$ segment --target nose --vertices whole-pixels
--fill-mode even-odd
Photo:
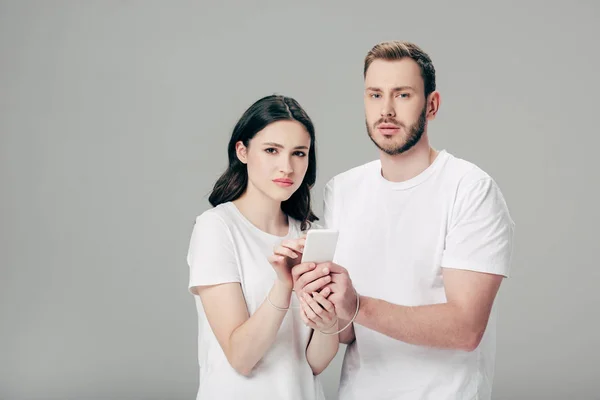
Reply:
[[[384,101],[383,106],[380,113],[382,117],[395,117],[395,111],[393,106],[393,102],[388,99]]]
[[[281,157],[280,172],[289,175],[293,172],[293,168],[290,157]]]

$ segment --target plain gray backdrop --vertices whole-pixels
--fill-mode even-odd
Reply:
[[[438,118],[428,126],[433,146],[478,164],[500,184],[517,227],[512,276],[501,288],[494,399],[599,399],[600,349],[598,240],[599,204],[598,131],[595,118],[598,106],[600,58],[598,48],[600,4],[592,1],[515,1],[477,2],[357,1],[319,2],[297,1],[1,1],[0,11],[0,399],[193,399],[197,391],[196,316],[193,299],[187,291],[188,268],[185,258],[194,218],[209,207],[206,196],[226,164],[226,145],[235,122],[252,102],[265,95],[279,93],[297,98],[313,119],[317,132],[318,178],[314,193],[315,212],[321,217],[322,185],[335,174],[378,157],[364,127],[362,66],[365,53],[377,42],[391,39],[412,40],[432,56],[442,100]],[[343,348],[322,378],[329,399],[335,399]]]

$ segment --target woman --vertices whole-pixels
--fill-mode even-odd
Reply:
[[[314,332],[308,325],[325,332],[336,329],[337,320],[332,304],[326,299],[328,292],[318,293],[298,299],[292,292],[293,285],[291,268],[299,263],[304,242],[303,233],[317,219],[311,210],[310,190],[316,178],[315,134],[311,120],[295,100],[287,97],[272,95],[259,100],[246,111],[236,125],[228,146],[229,167],[216,183],[209,198],[213,207],[198,217],[192,233],[187,261],[190,267],[190,291],[195,295],[199,324],[198,348],[200,371],[200,385],[197,399],[324,399],[322,389],[315,376],[324,370],[338,350],[338,336]]]

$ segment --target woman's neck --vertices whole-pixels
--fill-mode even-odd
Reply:
[[[233,202],[240,212],[255,226],[259,229],[267,233],[278,236],[285,236],[289,230],[288,217],[281,209],[281,202],[270,198],[263,193],[257,190],[248,182],[248,187],[244,194]]]

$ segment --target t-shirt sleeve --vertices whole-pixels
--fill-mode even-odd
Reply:
[[[510,266],[513,248],[514,223],[510,216],[506,203],[498,187],[491,177],[486,177],[479,180],[458,191],[455,205],[452,214],[442,259],[442,267],[475,271],[501,275],[508,277],[510,272]]]
[[[190,241],[187,259],[190,270],[189,289],[196,286],[212,285],[233,282],[241,282],[232,236],[225,222],[217,215],[211,212],[206,212],[196,218]]]

